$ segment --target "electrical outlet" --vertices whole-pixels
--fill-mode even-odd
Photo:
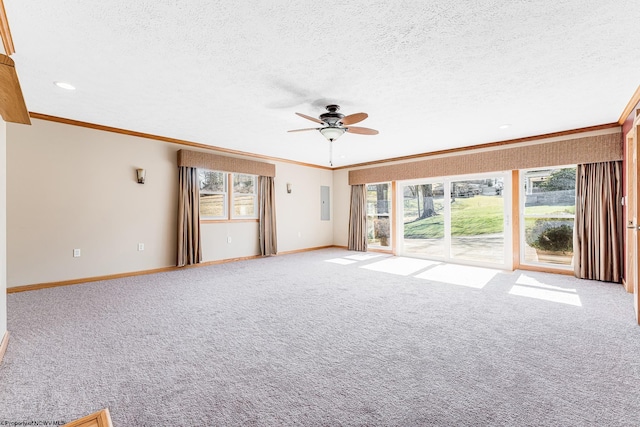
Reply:
[[[80,257],[81,255],[81,249],[74,249],[73,252],[73,257]]]
[[[227,243],[231,243],[232,242],[232,238],[229,236],[227,236]]]
[[[144,243],[138,243],[138,251],[144,251]]]

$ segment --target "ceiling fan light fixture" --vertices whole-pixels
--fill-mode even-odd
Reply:
[[[326,127],[319,129],[320,133],[329,141],[333,141],[337,139],[344,133],[346,129],[338,127],[333,127],[329,126],[331,127]]]

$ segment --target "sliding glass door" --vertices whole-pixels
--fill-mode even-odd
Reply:
[[[442,178],[399,183],[398,190],[403,196],[398,207],[399,214],[398,227],[400,238],[398,251],[400,255],[434,259],[439,259],[477,265],[487,265],[510,268],[512,258],[509,250],[511,246],[510,219],[510,192],[504,190],[509,188],[509,174],[493,173],[494,174]]]

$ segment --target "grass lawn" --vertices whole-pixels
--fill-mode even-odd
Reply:
[[[470,198],[457,198],[451,205],[452,236],[468,236],[499,233],[503,232],[503,205],[504,201],[503,197],[478,195]],[[404,223],[404,238],[442,238],[444,234],[444,215],[441,213],[433,217]],[[534,206],[526,208],[526,215],[554,216],[560,214],[575,214],[575,205],[566,206]],[[536,218],[526,218],[526,224],[530,227],[535,223]]]
[[[503,231],[503,205],[504,201],[503,197],[479,195],[471,198],[456,198],[451,205],[451,224],[453,236],[469,236],[483,234],[499,233]],[[444,215],[440,214],[432,217],[403,224],[405,238],[442,238],[444,234]]]

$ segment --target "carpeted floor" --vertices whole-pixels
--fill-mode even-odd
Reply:
[[[393,425],[640,426],[640,328],[634,323],[632,297],[617,284],[577,280],[573,277],[521,271],[506,272],[332,249],[8,295],[10,344],[0,369],[0,422],[69,421],[108,406],[115,427],[134,426],[304,425],[309,426]]]

